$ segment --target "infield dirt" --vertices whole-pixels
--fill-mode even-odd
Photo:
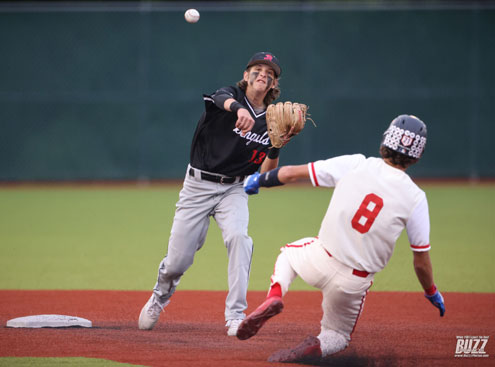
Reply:
[[[296,345],[308,335],[318,335],[321,315],[321,296],[319,292],[307,291],[290,291],[284,299],[285,305],[284,312],[270,320],[256,336],[246,341],[226,336],[223,315],[225,292],[177,291],[154,330],[142,331],[137,329],[137,318],[141,308],[149,296],[150,292],[108,291],[15,291],[5,290],[0,292],[0,357],[85,357],[100,358],[139,365],[176,367],[189,366],[221,367],[225,366],[254,367],[291,365],[265,362],[272,352]],[[352,341],[346,350],[335,355],[320,365],[343,366],[495,366],[495,294],[445,293],[446,315],[440,319],[438,313],[420,293],[369,292],[363,313],[352,336]],[[35,329],[16,329],[4,327],[9,319],[36,314],[59,314],[83,317],[93,321],[93,328]],[[488,358],[457,358],[455,354],[457,336],[474,336],[490,336],[485,349]],[[249,292],[249,313],[265,298],[265,292]]]

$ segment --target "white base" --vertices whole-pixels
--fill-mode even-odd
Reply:
[[[73,316],[59,315],[35,315],[31,316],[21,317],[9,320],[6,325],[7,327],[18,328],[36,328],[53,327],[57,328],[68,327],[92,327],[92,322],[86,319],[78,317]]]

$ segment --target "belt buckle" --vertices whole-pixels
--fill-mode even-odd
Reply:
[[[224,178],[226,177],[221,176],[220,179],[220,184],[223,184],[221,185],[226,184],[224,182]]]

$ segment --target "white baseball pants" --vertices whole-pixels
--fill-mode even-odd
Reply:
[[[281,253],[277,259],[271,281],[272,285],[279,282],[282,290],[282,295],[286,294],[290,285],[298,274],[306,283],[321,290],[323,295],[322,307],[323,311],[323,317],[321,321],[321,333],[319,337],[324,355],[332,354],[346,347],[364,305],[364,301],[368,290],[372,285],[373,273],[364,277],[353,274],[353,269],[339,262],[324,249],[319,239],[315,237],[309,237],[288,244],[281,249]],[[328,339],[335,339],[335,335],[343,336],[342,341],[336,344]]]
[[[211,216],[215,219],[221,231],[228,255],[228,279],[229,291],[226,299],[225,316],[226,320],[246,318],[244,312],[247,307],[246,299],[253,247],[253,243],[247,232],[249,219],[248,202],[248,197],[243,188],[242,182],[231,184],[223,184],[202,180],[198,169],[194,177],[186,173],[184,184],[180,194],[169,240],[167,256],[160,263],[157,282],[154,288],[154,293],[164,305],[174,292],[183,274],[192,265],[196,251],[200,250],[205,241]],[[190,165],[187,170],[189,173]]]

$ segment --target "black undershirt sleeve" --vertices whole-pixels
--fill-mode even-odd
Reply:
[[[217,91],[212,97],[214,101],[216,106],[223,110],[225,110],[224,104],[226,100],[230,98],[234,98],[232,94],[224,90],[221,89]]]

